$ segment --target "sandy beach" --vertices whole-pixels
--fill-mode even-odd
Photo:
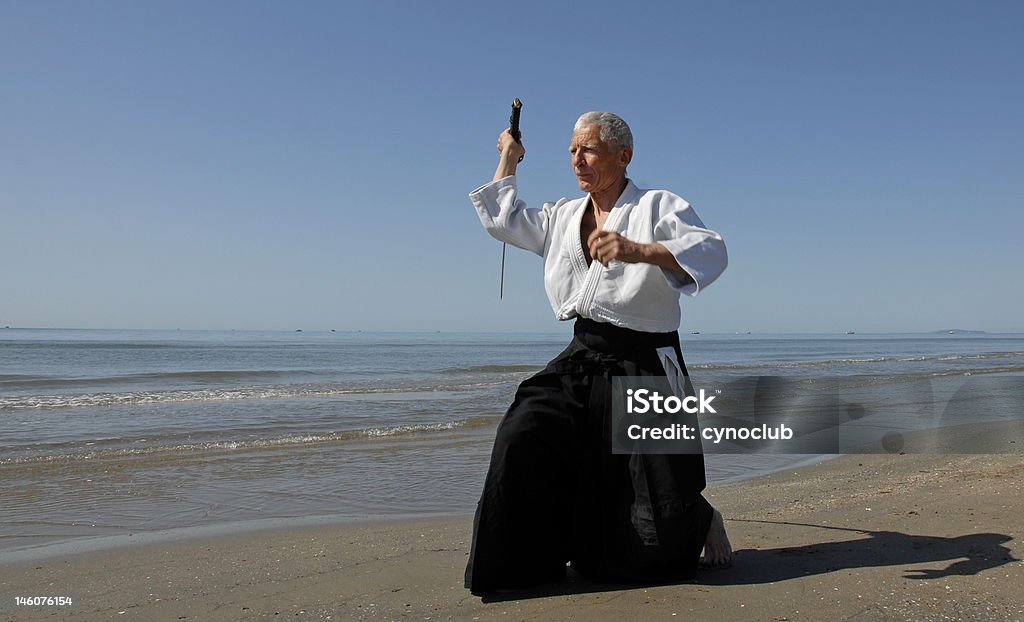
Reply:
[[[708,490],[707,497],[724,512],[736,556],[732,568],[703,572],[696,583],[653,586],[617,586],[587,583],[571,573],[566,583],[494,599],[473,597],[461,586],[472,521],[467,517],[278,529],[137,545],[10,564],[0,569],[0,592],[7,601],[0,611],[1,620],[546,620],[702,619],[707,620],[1023,620],[1024,616],[1024,546],[1020,540],[1024,500],[1024,462],[1019,455],[857,455]],[[79,601],[72,607],[15,607],[9,602],[15,595],[73,595]]]

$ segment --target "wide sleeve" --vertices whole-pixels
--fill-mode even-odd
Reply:
[[[470,193],[469,196],[476,210],[481,223],[487,232],[494,238],[540,255],[544,253],[550,217],[550,211],[546,205],[544,209],[529,209],[517,196],[516,177],[510,176],[483,185]]]
[[[719,277],[726,268],[728,261],[727,251],[723,238],[716,232],[706,228],[691,206],[685,200],[671,194],[661,202],[657,211],[658,219],[654,226],[655,240],[668,249],[679,264],[692,280],[682,279],[678,274],[667,270],[663,270],[671,286],[682,294],[695,296]]]

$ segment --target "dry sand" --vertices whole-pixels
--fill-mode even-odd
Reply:
[[[3,605],[0,620],[480,620],[1024,620],[1024,544],[1020,541],[1024,516],[1024,460],[1021,455],[932,455],[853,455],[825,463],[709,490],[708,499],[722,510],[737,554],[732,568],[703,572],[695,583],[641,587],[594,585],[571,575],[565,583],[496,600],[473,597],[461,585],[471,526],[470,517],[294,528],[139,545],[5,565],[0,571],[0,593],[7,599],[14,595],[76,595],[81,601],[72,607],[26,608]]]

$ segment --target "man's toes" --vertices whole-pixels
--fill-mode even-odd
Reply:
[[[732,556],[732,549],[724,525],[724,519],[719,511],[715,510],[707,535],[704,548],[704,554],[699,563],[705,567],[724,567],[731,564]]]
[[[700,565],[707,568],[716,568],[729,566],[731,562],[731,555],[727,554],[723,551],[714,551],[710,552],[706,550],[704,555],[700,561]]]

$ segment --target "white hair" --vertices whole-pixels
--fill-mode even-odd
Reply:
[[[600,128],[600,139],[614,151],[624,148],[633,149],[633,139],[631,131],[628,125],[621,117],[609,112],[591,111],[581,115],[576,122],[574,129],[580,129],[597,124]]]

